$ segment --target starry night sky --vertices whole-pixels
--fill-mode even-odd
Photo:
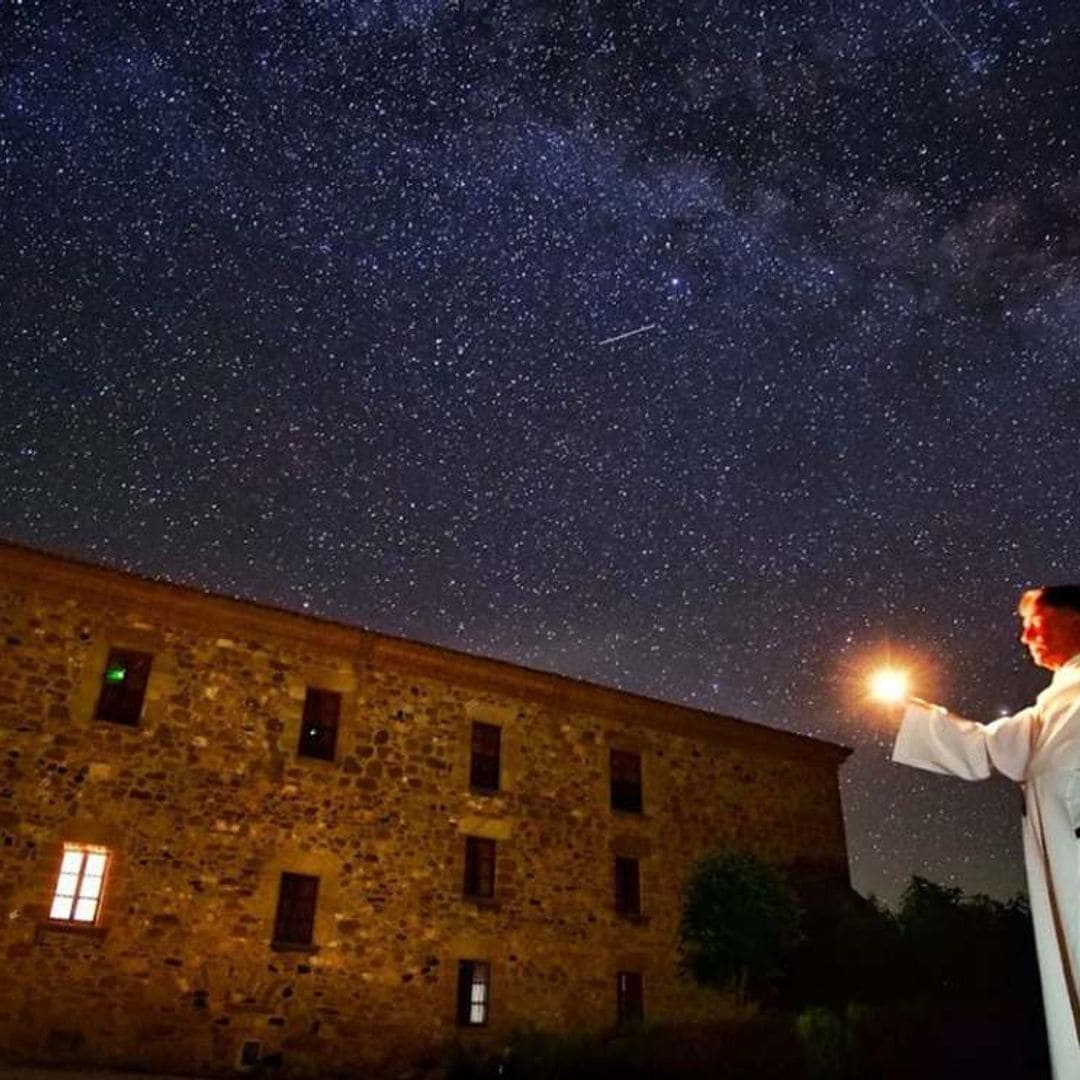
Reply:
[[[1018,648],[1013,608],[1022,585],[1079,579],[1077,421],[1080,416],[1080,6],[1071,0],[782,0],[765,4],[626,0],[318,0],[246,3],[25,1],[0,8],[3,193],[0,395],[1,535],[46,549],[833,739],[857,748],[842,780],[855,887],[892,899],[912,873],[1004,897],[1023,887],[1016,791],[1002,780],[971,786],[889,764],[890,732],[859,698],[863,668],[885,652],[920,663],[920,691],[981,719],[1023,706],[1046,681]]]

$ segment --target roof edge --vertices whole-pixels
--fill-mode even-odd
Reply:
[[[732,717],[490,657],[482,656],[269,605],[240,596],[230,596],[139,574],[97,562],[32,547],[0,538],[0,564],[40,585],[87,587],[87,579],[109,595],[126,594],[131,600],[146,603],[168,599],[180,615],[210,606],[227,622],[247,624],[245,628],[318,646],[364,652],[385,661],[458,683],[483,684],[506,693],[644,723],[649,726],[715,740],[729,741],[776,756],[838,766],[853,752],[851,748],[830,741]]]

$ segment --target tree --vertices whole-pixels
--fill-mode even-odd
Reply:
[[[800,910],[788,882],[777,869],[750,853],[717,851],[702,858],[695,867],[685,887],[680,932],[685,968],[703,985],[733,988],[740,1004],[750,994],[760,994],[778,973],[781,957],[800,940]]]
[[[983,895],[966,896],[959,888],[943,886],[916,875],[902,894],[897,921],[913,966],[913,977],[920,996],[970,1000],[994,998],[1040,1002],[1040,988],[1028,902],[1021,896],[1005,903]]]
[[[905,995],[909,986],[910,956],[895,916],[877,900],[861,896],[844,880],[834,875],[801,875],[793,868],[791,878],[801,911],[802,940],[784,959],[782,979],[778,982],[778,1005],[798,1011],[809,1006],[825,1006],[842,1012],[850,1001],[870,1005],[894,1001]]]

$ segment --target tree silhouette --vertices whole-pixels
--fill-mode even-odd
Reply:
[[[784,876],[774,867],[748,852],[718,852],[707,854],[696,865],[684,889],[680,936],[685,967],[700,984],[733,989],[739,1002],[765,991],[779,972],[781,956],[800,939],[800,909]]]

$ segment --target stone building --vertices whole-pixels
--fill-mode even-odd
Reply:
[[[295,1072],[397,1068],[459,1040],[501,1044],[514,1028],[605,1029],[622,1019],[689,1020],[723,1013],[729,1002],[679,977],[676,941],[681,886],[696,857],[711,847],[748,847],[780,863],[809,865],[848,880],[837,771],[848,751],[820,741],[547,674],[0,544],[0,758],[0,951],[6,969],[0,1007],[0,1059],[140,1067],[172,1072],[226,1072],[269,1060]]]

